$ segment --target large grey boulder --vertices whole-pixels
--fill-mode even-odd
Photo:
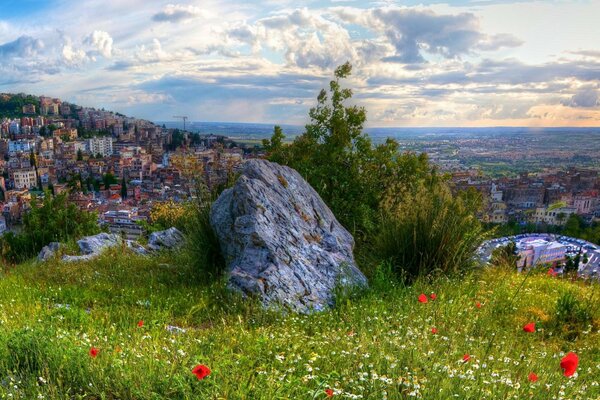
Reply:
[[[173,227],[166,230],[152,233],[149,238],[148,243],[148,248],[157,251],[163,249],[173,249],[181,246],[184,242],[184,236],[177,228]]]
[[[210,222],[218,237],[229,270],[229,285],[247,295],[258,296],[265,306],[280,306],[304,313],[323,309],[333,303],[335,287],[365,286],[368,282],[356,265],[352,253],[354,242],[353,237],[338,221],[313,188],[293,169],[263,160],[250,160],[244,164],[241,175],[233,187],[224,191],[211,208]]]
[[[44,246],[38,255],[38,261],[44,262],[52,258],[59,249],[60,247],[60,243],[58,242],[52,242],[45,246]]]
[[[119,235],[106,233],[101,233],[99,234],[85,237],[77,241],[80,251],[82,255],[67,255],[63,256],[62,260],[67,262],[86,261],[96,257],[104,250],[108,248],[120,245],[122,241]]]

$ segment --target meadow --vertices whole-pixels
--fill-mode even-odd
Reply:
[[[340,295],[333,310],[311,315],[297,315],[265,310],[252,300],[244,300],[226,290],[223,283],[202,284],[202,276],[177,252],[149,258],[132,255],[125,249],[112,249],[91,262],[67,264],[55,260],[42,264],[32,261],[4,270],[0,281],[0,397],[15,399],[344,399],[600,399],[599,285],[556,277],[539,270],[525,275],[499,268],[482,270],[460,276],[421,279],[408,287],[396,281],[384,266],[375,271],[368,291]],[[569,351],[578,355],[579,363],[573,376],[565,376],[559,362]],[[524,325],[535,323],[534,332],[524,332]],[[204,366],[198,377],[192,372],[197,366]]]

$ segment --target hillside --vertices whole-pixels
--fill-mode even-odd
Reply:
[[[283,315],[264,311],[250,302],[243,302],[223,289],[221,283],[205,287],[181,254],[167,254],[153,258],[142,258],[118,249],[85,264],[65,264],[55,260],[43,265],[30,262],[5,271],[0,281],[0,394],[3,398],[26,399],[84,398],[89,399],[295,399],[326,398],[331,388],[334,398],[393,399],[409,398],[444,399],[516,398],[549,399],[599,399],[600,345],[598,326],[600,315],[597,305],[598,287],[558,279],[541,272],[526,276],[504,271],[486,271],[460,278],[440,278],[407,287],[393,284],[388,274],[379,271],[367,292],[338,300],[338,306],[330,311],[307,316]],[[572,351],[579,355],[577,374],[570,378],[563,376],[559,363],[563,354]],[[208,366],[212,373],[200,381],[190,372],[199,363]],[[420,304],[418,295],[435,293],[437,298]],[[525,333],[522,328],[527,323],[536,322],[536,333]],[[557,313],[557,300],[563,298],[560,310],[569,312],[564,317]],[[532,371],[540,378],[534,384],[527,379]],[[569,301],[563,293],[574,293],[576,300]],[[99,350],[96,357],[89,355],[92,348]]]

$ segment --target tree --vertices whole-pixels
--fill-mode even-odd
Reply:
[[[124,199],[128,198],[127,197],[127,187],[125,178],[123,176],[121,184],[121,197]]]
[[[78,149],[77,154],[77,161],[83,161],[83,153],[81,149]]]
[[[273,132],[271,139],[263,139],[262,143],[264,148],[268,155],[272,155],[271,160],[275,162],[279,162],[278,157],[281,153],[284,138],[285,138],[281,127],[276,125]]]
[[[516,268],[519,260],[519,256],[517,247],[515,241],[510,241],[507,245],[497,248],[492,251],[491,260],[494,265],[499,266],[507,266],[511,268]]]
[[[390,198],[388,191],[395,190],[394,196],[401,196],[401,192],[410,187],[414,190],[418,181],[430,175],[432,171],[425,155],[400,154],[398,143],[390,139],[382,144],[374,146],[369,137],[362,129],[366,120],[366,110],[362,107],[346,104],[351,101],[352,89],[341,87],[341,80],[350,77],[352,68],[350,64],[346,63],[335,70],[334,78],[329,85],[329,90],[322,89],[317,98],[317,105],[309,111],[310,122],[305,128],[305,132],[299,136],[290,144],[283,144],[283,134],[280,129],[275,128],[272,139],[264,143],[268,146],[269,159],[296,169],[316,190],[335,214],[338,220],[360,240],[364,239],[375,230],[382,211],[381,206],[385,198]]]
[[[118,182],[115,176],[112,173],[108,173],[103,176],[103,182],[105,190],[108,190],[110,187],[110,185],[115,184]]]

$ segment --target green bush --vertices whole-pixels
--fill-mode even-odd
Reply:
[[[100,232],[96,214],[80,210],[75,204],[68,201],[67,192],[54,196],[47,191],[42,201],[34,197],[31,203],[31,209],[23,218],[23,230],[18,234],[10,232],[0,238],[0,247],[2,260],[12,263],[20,262],[35,256],[43,247],[51,242],[61,242]]]
[[[438,272],[443,273],[453,273],[465,271],[474,265],[474,252],[485,237],[484,230],[475,215],[481,204],[480,197],[476,192],[464,192],[454,196],[445,183],[433,180],[424,184],[413,193],[406,193],[402,201],[394,203],[385,210],[385,214],[381,221],[379,230],[374,240],[374,254],[381,259],[389,261],[397,275],[404,281],[412,281],[418,277],[425,276]]]
[[[573,340],[580,336],[582,332],[590,327],[593,323],[593,315],[588,306],[579,300],[575,293],[568,291],[560,296],[556,303],[554,317],[549,321],[549,325],[556,333],[569,340]]]
[[[206,282],[215,281],[221,277],[225,269],[225,263],[221,251],[218,239],[210,223],[210,210],[214,195],[201,191],[196,192],[200,194],[190,204],[189,218],[184,229],[186,236],[185,254],[189,259],[189,263],[194,267],[198,274],[200,280]]]

